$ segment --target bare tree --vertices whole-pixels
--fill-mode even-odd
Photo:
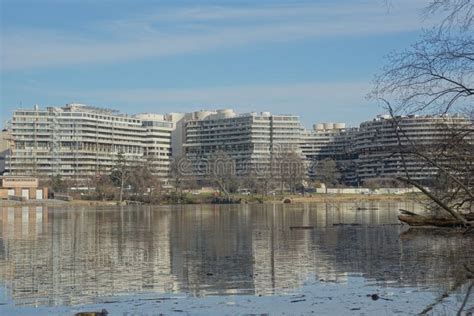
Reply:
[[[272,168],[267,168],[265,171],[259,174],[253,175],[255,178],[256,190],[254,190],[258,193],[262,193],[262,195],[268,195],[270,191],[274,189],[275,183],[275,174],[272,170]]]
[[[92,183],[95,189],[95,198],[97,198],[100,200],[105,200],[114,199],[114,195],[116,194],[116,189],[114,186],[114,184],[111,179],[108,175],[97,175],[92,181]]]
[[[279,176],[281,180],[282,185],[286,184],[290,192],[294,194],[299,186],[302,186],[303,181],[305,178],[307,169],[303,160],[295,151],[289,151],[282,154],[279,163]]]
[[[185,156],[174,157],[171,161],[170,168],[170,177],[171,183],[175,190],[174,194],[177,199],[180,200],[183,198],[183,190],[185,187],[189,187],[190,183],[194,180],[194,172],[192,162]]]
[[[446,122],[438,124],[437,129],[442,136],[430,141],[414,142],[400,125],[401,118],[393,117],[392,121],[398,140],[398,147],[392,154],[398,154],[401,158],[404,175],[397,176],[397,180],[413,185],[425,194],[430,199],[426,206],[432,210],[442,209],[450,214],[460,222],[467,226],[467,220],[458,213],[464,210],[472,211],[474,196],[472,191],[474,168],[474,144],[472,136],[473,128],[472,124],[460,125],[454,123],[447,117]],[[419,169],[423,168],[429,171],[435,170],[429,182],[413,178],[408,165],[416,163]],[[428,190],[425,185],[430,186]]]
[[[46,182],[46,184],[52,192],[57,193],[67,193],[71,185],[70,181],[66,178],[63,177],[58,174],[49,178]]]
[[[153,157],[149,157],[148,159],[141,163],[130,167],[130,174],[128,178],[127,184],[130,185],[132,191],[134,195],[134,198],[142,202],[153,202],[155,195],[155,193],[159,191],[161,185],[158,176],[155,174],[158,173],[154,169]]]
[[[436,113],[441,114],[456,112],[461,112],[465,109],[470,108],[474,91],[474,40],[472,36],[467,34],[452,36],[438,35],[431,30],[420,42],[413,45],[411,49],[398,53],[394,53],[389,56],[387,65],[383,70],[382,74],[376,77],[374,89],[370,95],[377,99],[387,100],[392,104],[394,114]]]
[[[425,34],[420,41],[407,50],[391,54],[388,58],[388,62],[381,74],[376,77],[374,88],[369,97],[381,100],[391,115],[394,129],[397,134],[398,146],[392,154],[401,156],[404,173],[396,178],[418,188],[440,209],[446,211],[465,225],[469,223],[458,213],[462,210],[473,211],[474,137],[473,119],[474,83],[474,41],[472,29],[474,17],[474,0],[433,0],[426,7],[424,12],[427,19],[436,14],[441,14],[441,21]],[[438,127],[444,132],[444,138],[434,142],[417,142],[410,138],[400,123],[402,119],[399,114],[420,114],[443,115],[447,120]],[[414,159],[421,161],[429,168],[436,170],[431,180],[430,190],[426,188],[426,184],[411,176],[408,165]],[[460,127],[452,122],[452,115],[463,115],[468,123]]]
[[[468,31],[470,27],[474,24],[474,2],[471,0],[432,0],[424,10],[424,15],[428,18],[433,15],[438,14],[442,14],[442,20],[436,28],[440,33],[445,33],[450,31],[454,25],[464,31]]]
[[[125,158],[122,152],[117,155],[117,160],[115,165],[111,171],[110,176],[113,182],[119,186],[119,202],[122,203],[123,199],[124,188],[126,184],[132,175],[132,169],[130,164]]]
[[[329,185],[334,186],[339,185],[341,178],[341,174],[338,168],[336,161],[332,159],[325,159],[318,162],[315,168],[315,179],[323,183],[327,186]]]
[[[220,192],[224,194],[227,197],[229,197],[231,192],[235,192],[238,188],[238,179],[236,173],[236,164],[234,159],[224,151],[217,151],[212,157],[209,162],[208,167],[208,178],[219,187]]]

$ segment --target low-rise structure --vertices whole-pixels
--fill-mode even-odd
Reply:
[[[42,200],[48,198],[48,190],[45,186],[44,188],[39,188],[39,183],[38,178],[31,177],[13,176],[4,176],[0,178],[0,199],[10,199],[14,198],[24,200]]]

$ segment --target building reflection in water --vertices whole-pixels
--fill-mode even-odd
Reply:
[[[371,282],[396,286],[424,286],[441,290],[452,285],[463,277],[463,264],[474,265],[472,250],[473,236],[447,235],[424,233],[400,235],[402,229],[397,223],[396,215],[399,208],[414,209],[414,203],[365,203],[363,210],[356,204],[272,205],[215,205],[146,207],[107,209],[73,209],[66,210],[38,207],[0,208],[0,283],[17,305],[73,305],[93,302],[96,297],[154,292],[159,293],[188,293],[199,296],[213,294],[272,294],[299,288],[308,278],[322,281],[347,282],[350,275],[359,275]],[[289,229],[295,226],[314,226],[314,229]],[[342,223],[355,225],[333,225]]]

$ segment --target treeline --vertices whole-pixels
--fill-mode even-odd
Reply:
[[[336,161],[328,159],[309,165],[300,155],[290,151],[275,155],[270,163],[250,167],[244,170],[239,169],[235,160],[227,153],[223,151],[218,151],[209,159],[196,162],[184,157],[173,158],[170,162],[170,171],[167,177],[158,175],[157,164],[152,158],[145,161],[136,162],[127,160],[123,154],[118,154],[113,168],[106,172],[95,174],[88,179],[75,180],[74,176],[68,177],[54,176],[49,179],[43,180],[41,185],[49,187],[51,194],[67,194],[76,199],[127,201],[155,204],[160,203],[190,203],[201,198],[197,196],[190,197],[188,192],[206,187],[215,188],[221,197],[225,198],[236,193],[262,196],[280,194],[304,194],[312,189],[320,187],[323,182],[330,187],[343,186],[344,180],[342,167]],[[213,201],[207,198],[204,202]]]

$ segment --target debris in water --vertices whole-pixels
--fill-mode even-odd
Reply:
[[[359,226],[362,224],[356,223],[334,223],[333,226]]]
[[[294,300],[290,301],[290,303],[294,303],[299,302],[306,301],[306,299],[297,299],[299,300]]]
[[[75,316],[107,316],[108,314],[108,313],[106,309],[102,309],[102,311],[98,312],[80,312],[75,314]]]
[[[290,226],[290,230],[297,229],[314,229],[314,226]]]

